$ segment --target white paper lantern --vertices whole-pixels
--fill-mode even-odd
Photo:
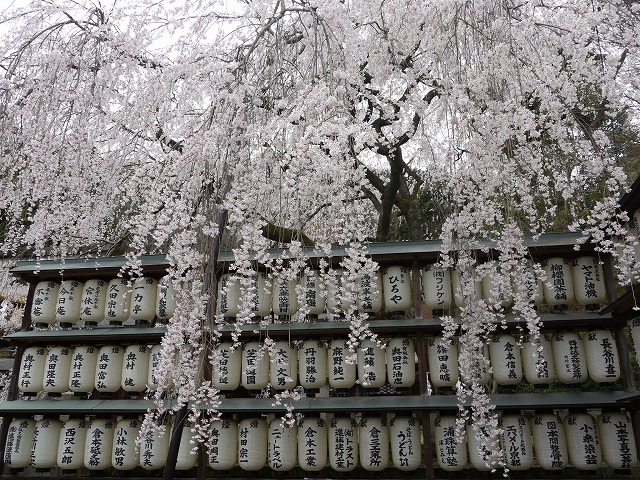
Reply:
[[[357,350],[357,355],[358,377],[360,384],[366,388],[378,388],[385,384],[386,374],[386,359],[385,350],[370,339],[366,339],[360,345]]]
[[[58,444],[56,464],[62,469],[67,470],[76,470],[84,466],[84,453],[88,428],[88,422],[84,419],[68,419],[63,425],[61,429]]]
[[[567,440],[567,446],[570,463],[579,470],[595,470],[599,468],[602,461],[602,457],[599,438],[595,419],[590,415],[586,413],[570,414],[564,420],[565,433]]]
[[[70,370],[72,365],[73,349],[65,346],[56,346],[48,348],[47,359],[43,378],[44,390],[48,393],[57,394],[65,392],[69,390],[69,380]]]
[[[160,323],[165,323],[173,317],[176,308],[175,289],[171,279],[165,279],[165,283],[159,282],[157,286],[156,302],[155,315]]]
[[[379,417],[363,417],[358,428],[359,434],[359,458],[360,464],[365,471],[381,471],[387,468],[389,464],[389,452],[390,448],[389,437],[389,431],[385,420]]]
[[[112,465],[115,470],[131,470],[139,466],[139,450],[136,445],[136,440],[139,434],[142,421],[132,418],[126,418],[119,421],[115,426],[114,439],[112,453]]]
[[[586,360],[589,376],[596,382],[600,383],[615,382],[620,378],[621,371],[617,347],[615,339],[610,330],[596,330],[587,332],[583,339],[584,347],[586,355]]]
[[[500,385],[518,385],[522,380],[522,363],[520,349],[514,337],[509,334],[498,335],[492,336],[489,346],[489,357],[493,372],[494,380]]]
[[[323,341],[313,340],[305,340],[298,351],[299,361],[299,375],[300,385],[306,389],[318,389],[324,386],[327,382],[327,365],[328,361],[327,348]]]
[[[475,430],[472,425],[466,425],[466,433],[469,461],[473,468],[479,471],[490,471],[498,467],[498,457],[492,454],[491,449],[492,443],[498,450],[499,441],[498,436],[487,432],[486,429]]]
[[[415,350],[413,342],[410,338],[402,337],[395,337],[389,340],[386,350],[386,361],[387,379],[389,384],[395,387],[402,388],[406,388],[410,387],[415,383],[416,377]]]
[[[270,362],[268,353],[263,350],[259,342],[249,342],[245,344],[242,353],[242,366],[241,383],[247,390],[263,390],[269,383],[270,377],[269,366]]]
[[[102,470],[111,467],[112,451],[114,436],[114,425],[112,421],[107,419],[94,419],[89,425],[85,442],[84,457],[84,467],[90,470]]]
[[[290,345],[287,340],[280,340],[275,343],[275,351],[270,353],[270,381],[273,387],[278,390],[292,388],[296,386],[298,373],[298,356],[296,348]]]
[[[419,423],[413,416],[406,416],[395,416],[389,423],[389,427],[391,447],[391,457],[394,467],[402,471],[414,471],[420,466],[422,457],[421,438]]]
[[[412,294],[411,296],[412,286],[411,277],[408,268],[401,266],[393,266],[383,269],[383,294],[385,310],[393,315],[405,315],[412,307]]]
[[[231,391],[237,389],[240,384],[242,369],[242,350],[239,348],[233,348],[233,342],[225,342],[216,346],[213,352],[212,361],[212,385],[216,388],[222,391]]]
[[[547,385],[553,383],[555,376],[555,368],[551,340],[552,336],[548,334],[540,334],[539,338],[536,340],[533,335],[527,334],[522,336],[521,340],[522,346],[522,359],[524,375],[527,382],[533,385]],[[541,352],[537,351],[540,346]]]
[[[24,350],[20,364],[20,370],[18,380],[18,387],[20,392],[27,396],[33,396],[43,390],[43,382],[47,358],[47,349],[44,347],[29,347]]]
[[[91,279],[84,283],[84,289],[83,287],[81,302],[80,319],[84,321],[86,325],[96,325],[105,319],[105,310],[108,287],[108,282],[100,279]]]
[[[434,432],[434,439],[437,456],[438,464],[444,471],[459,471],[465,468],[467,463],[467,444],[463,441],[459,441],[455,434],[456,426],[456,416],[440,416],[435,419]]]
[[[534,416],[532,424],[532,431],[534,448],[538,465],[545,470],[560,470],[565,468],[568,464],[568,454],[565,433],[561,420],[554,414],[541,414]]]
[[[150,277],[138,277],[133,283],[131,295],[131,318],[138,323],[152,322],[155,316],[157,297],[157,281]]]
[[[439,336],[437,337],[431,337],[427,339],[427,353],[429,365],[431,382],[435,387],[451,387],[455,386],[459,379],[457,338],[452,338],[448,346],[443,343],[443,338]]]
[[[490,307],[498,306],[502,308],[507,308],[513,304],[512,286],[506,282],[510,282],[510,278],[503,274],[501,265],[496,261],[490,261],[485,267],[485,274],[482,278],[482,297]]]
[[[526,470],[534,466],[534,454],[532,440],[531,428],[528,419],[521,415],[503,415],[500,420],[500,425],[502,429],[501,444],[505,462],[507,467],[512,470]]]
[[[58,444],[62,427],[62,422],[58,420],[46,418],[36,422],[33,438],[33,448],[31,460],[31,464],[38,469],[51,469],[56,465],[57,459]]]
[[[59,288],[56,309],[56,320],[63,327],[69,327],[76,323],[80,320],[80,315],[82,303],[82,296],[84,288],[84,284],[76,280],[66,280],[61,283]]]
[[[267,316],[271,313],[272,303],[272,296],[271,287],[268,283],[267,276],[264,272],[258,272],[251,277],[251,287],[253,294],[251,303],[253,316],[260,320]]]
[[[372,274],[363,274],[359,283],[358,294],[358,309],[363,312],[367,313],[376,314],[382,310],[383,304],[383,285],[381,276],[379,272],[376,272]]]
[[[603,458],[606,463],[610,468],[617,469],[629,469],[638,466],[638,460],[635,440],[632,423],[626,414],[619,412],[604,412],[597,417],[597,424],[599,436],[601,440],[601,447]]]
[[[297,312],[298,308],[298,304],[296,290],[297,281],[295,279],[291,280],[281,277],[275,277],[273,282],[272,309],[275,316],[280,320],[287,320]]]
[[[265,467],[267,463],[268,433],[269,429],[265,420],[261,418],[248,418],[240,421],[238,427],[238,463],[241,469],[245,471],[256,471]]]
[[[357,467],[358,461],[358,434],[355,422],[351,417],[345,417],[337,416],[329,421],[328,438],[329,464],[332,469],[339,472],[348,472],[353,470]]]
[[[314,319],[324,312],[326,304],[326,298],[323,289],[322,280],[318,271],[314,270],[307,270],[301,275],[300,282],[303,293],[303,299],[301,303],[301,306],[306,314],[307,318]]]
[[[344,269],[332,269],[328,274],[327,292],[326,305],[327,311],[336,316],[342,315],[349,307],[350,303],[347,296],[350,290],[348,289],[346,275]]]
[[[452,292],[456,306],[461,307],[466,305],[467,299],[472,296],[476,298],[481,298],[482,294],[482,281],[474,270],[473,269],[463,272],[456,270],[451,271]]]
[[[298,453],[298,463],[302,470],[312,472],[319,471],[326,467],[328,456],[328,429],[325,421],[318,417],[308,416],[301,420],[298,429],[297,449]]]
[[[22,469],[30,465],[32,447],[36,421],[30,418],[16,418],[9,424],[5,446],[4,455],[4,465],[13,469]]]
[[[575,384],[585,382],[588,376],[586,357],[583,341],[578,333],[572,332],[565,332],[554,335],[552,339],[552,347],[555,365],[558,377],[561,382],[567,384]]]
[[[52,281],[42,281],[37,284],[35,288],[31,311],[31,322],[37,327],[46,327],[54,323],[56,318],[56,314],[58,295],[60,284]]]
[[[175,468],[179,471],[184,471],[192,469],[196,466],[198,458],[197,449],[194,453],[194,447],[196,447],[194,439],[194,434],[192,422],[185,421],[182,432]]]
[[[232,469],[236,464],[238,460],[238,449],[239,445],[238,430],[238,425],[235,420],[223,418],[212,422],[211,437],[211,446],[209,452],[209,464],[212,469],[218,471],[223,471]],[[242,446],[246,449],[247,442]]]
[[[604,277],[600,261],[597,257],[586,256],[575,259],[572,264],[572,278],[576,301],[581,305],[585,306],[587,310],[599,310],[599,304],[606,302],[606,290],[604,281]]]
[[[327,363],[327,370],[329,383],[332,388],[339,389],[348,389],[354,386],[356,379],[357,365],[356,367],[355,356],[353,362],[348,362],[349,357],[354,354],[348,351],[347,340],[337,339],[331,341],[328,352]]]
[[[169,449],[171,434],[171,424],[168,425],[154,426],[144,435],[143,444],[140,450],[140,466],[146,470],[156,470],[165,467]]]
[[[450,269],[438,267],[434,264],[430,264],[425,267],[422,274],[422,284],[424,299],[424,303],[425,307],[432,311],[434,315],[443,315],[445,311],[451,308],[453,299]]]
[[[295,466],[297,458],[297,434],[298,430],[296,425],[288,427],[283,425],[281,418],[276,418],[270,422],[269,426],[268,441],[268,463],[270,468],[275,471],[289,471]]]
[[[150,363],[151,349],[147,345],[137,344],[129,346],[125,349],[121,375],[121,384],[124,391],[134,393],[138,393],[143,392],[146,388]]]
[[[490,371],[489,350],[488,346],[485,342],[482,347],[478,347],[472,354],[472,363],[464,369],[460,365],[461,379],[466,385],[471,385],[474,379],[479,385],[488,385],[491,379]],[[482,352],[480,352],[480,348],[482,348]],[[459,346],[460,350],[463,347]]]
[[[635,357],[636,361],[640,366],[640,318],[636,318],[628,321],[628,326],[630,331],[632,343],[634,349],[636,354]]]
[[[522,270],[521,274],[514,278],[514,292],[519,293],[523,289],[527,299],[535,305],[538,306],[544,303],[543,282],[538,278],[530,261],[526,260],[526,264]],[[518,280],[522,281],[522,284],[518,283]]]
[[[558,257],[554,257],[543,261],[541,264],[546,275],[546,281],[543,285],[545,303],[561,309],[566,309],[568,304],[574,302],[574,289],[571,268],[571,262]]]
[[[162,353],[162,344],[157,344],[152,346],[150,354],[150,358],[148,374],[147,379],[147,386],[151,391],[155,391],[158,387],[158,371],[159,371]]]
[[[218,285],[218,294],[217,307],[219,312],[228,320],[234,320],[240,311],[240,279],[230,274],[225,274],[220,277]]]
[[[98,353],[98,359],[95,374],[95,387],[99,392],[112,393],[120,389],[122,382],[122,371],[124,356],[124,348],[116,345],[109,345],[101,348]]]
[[[107,295],[104,314],[105,319],[109,321],[112,324],[117,325],[123,323],[128,319],[130,314],[131,292],[127,280],[123,278],[115,278],[110,281],[107,288]]]

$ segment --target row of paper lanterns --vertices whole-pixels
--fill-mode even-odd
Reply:
[[[397,415],[388,422],[380,416],[365,416],[358,422],[349,416],[337,416],[327,421],[319,417],[310,416],[291,426],[285,426],[279,417],[268,423],[263,417],[247,418],[237,421],[229,417],[214,421],[210,436],[208,465],[215,470],[229,470],[237,466],[246,471],[255,471],[268,467],[275,471],[289,471],[297,465],[303,470],[313,472],[328,467],[339,472],[349,472],[359,466],[368,471],[381,471],[391,466],[404,471],[416,470],[422,463],[421,429],[418,420],[410,415]],[[493,440],[505,454],[504,461],[510,470],[527,470],[537,465],[546,470],[561,470],[571,465],[580,470],[594,470],[606,465],[615,469],[628,469],[636,466],[638,462],[631,421],[626,414],[619,412],[603,412],[595,418],[587,413],[569,414],[562,419],[554,413],[540,413],[530,418],[517,414],[505,414],[500,417],[501,438],[483,432],[478,436],[471,425],[466,426],[466,443],[456,438],[456,416],[440,416],[435,419],[433,436],[438,466],[447,471],[458,471],[470,466],[481,471],[488,471],[498,466],[484,446]],[[5,449],[5,465],[16,470],[31,465],[40,469],[52,468],[101,470],[111,467],[117,470],[130,470],[137,467],[152,470],[164,468],[168,454],[171,424],[167,426],[165,433],[152,429],[145,435],[140,450],[135,443],[141,429],[141,420],[126,418],[116,422],[109,419],[70,419],[65,422],[55,419],[19,418],[10,423]],[[183,430],[176,465],[176,470],[189,470],[197,464],[191,426],[187,423]]]
[[[307,389],[319,389],[327,384],[336,389],[352,388],[357,380],[366,388],[380,388],[386,383],[397,388],[410,388],[416,381],[416,354],[413,340],[406,337],[394,337],[389,340],[385,347],[369,339],[362,342],[353,359],[345,339],[336,339],[329,343],[308,339],[297,348],[285,340],[276,341],[271,352],[267,352],[263,344],[254,340],[236,348],[229,342],[219,344],[214,350],[212,360],[212,385],[223,391],[232,391],[241,386],[251,390],[262,390],[270,384],[277,390],[294,388],[299,385]],[[137,393],[157,387],[155,377],[161,354],[160,345],[151,346],[136,344],[125,347],[116,345],[67,347],[28,347],[23,353],[17,385],[23,394],[33,395],[43,391],[52,394],[69,392],[88,393],[94,390],[105,393],[115,392],[121,388],[126,392]],[[589,377],[599,383],[616,382],[620,376],[619,356],[615,340],[610,330],[592,330],[581,335],[576,332],[541,334],[537,342],[531,335],[523,335],[520,346],[512,334],[494,335],[485,347],[495,382],[500,385],[517,385],[525,379],[532,385],[551,384],[556,377],[564,384],[582,383]],[[447,344],[439,337],[429,337],[426,342],[431,384],[436,387],[454,387],[459,380],[469,383],[472,379],[459,376],[459,349],[455,338]],[[486,369],[479,381],[486,384],[491,378]]]
[[[96,325],[105,320],[118,325],[130,319],[137,322],[166,321],[172,316],[176,307],[172,282],[165,285],[150,277],[140,277],[131,282],[120,277],[110,280],[93,279],[85,282],[74,280],[40,282],[36,285],[31,312],[31,319],[38,327],[57,323],[69,327],[81,321],[86,325]],[[249,279],[253,296],[249,303],[252,317],[266,317],[272,314],[280,318],[289,318],[301,310],[313,318],[327,312],[338,314],[347,310],[351,301],[339,295],[345,280],[343,270],[337,269],[330,272],[332,279],[327,289],[321,287],[322,278],[319,271],[307,271],[298,279],[274,279],[272,289],[265,273],[259,273]],[[581,257],[572,261],[552,257],[541,263],[549,282],[535,281],[532,269],[527,293],[534,303],[562,306],[575,302],[593,309],[607,298],[600,261],[595,257]],[[377,315],[383,308],[387,313],[405,315],[412,307],[412,284],[409,270],[401,266],[390,266],[377,273],[362,278],[355,293],[358,299],[358,310]],[[422,270],[423,293],[425,306],[437,313],[464,303],[466,285],[459,272],[430,265]],[[234,318],[240,314],[241,298],[240,280],[225,273],[219,281],[218,308],[223,317]],[[505,307],[511,305],[512,299],[489,274],[480,279],[473,273],[474,294],[488,301],[496,302]],[[298,283],[304,293],[300,301],[296,291]],[[494,262],[496,271],[500,268],[498,263]]]

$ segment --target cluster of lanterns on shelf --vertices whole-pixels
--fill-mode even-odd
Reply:
[[[212,386],[224,392],[232,391],[242,386],[249,390],[263,390],[270,385],[277,391],[301,386],[306,390],[319,389],[327,385],[335,389],[350,389],[358,381],[364,388],[379,388],[386,384],[399,389],[412,387],[416,380],[416,353],[414,341],[407,337],[392,337],[384,346],[369,339],[362,342],[353,356],[345,339],[335,339],[329,342],[307,339],[296,346],[285,340],[277,340],[269,352],[261,342],[253,341],[236,348],[229,341],[214,347],[212,359]],[[161,345],[134,344],[125,347],[117,345],[95,346],[38,346],[26,348],[21,359],[18,386],[23,395],[35,395],[42,391],[54,396],[69,392],[86,395],[94,390],[100,393],[114,393],[121,388],[132,395],[157,388],[156,374],[161,353]],[[542,335],[536,340],[530,335],[523,335],[519,343],[513,335],[507,333],[493,336],[486,347],[485,358],[489,359],[493,377],[487,370],[481,380],[488,383],[491,377],[498,385],[516,385],[524,380],[533,385],[551,384],[556,377],[564,384],[582,383],[589,377],[598,383],[612,383],[620,378],[620,363],[615,339],[610,330],[592,330],[580,335],[576,331]],[[468,383],[469,379],[459,377],[458,348],[455,338],[448,344],[439,337],[428,337],[426,344],[431,384],[436,387],[453,387],[461,380]]]
[[[118,325],[130,320],[140,324],[156,320],[164,322],[171,318],[176,307],[172,283],[165,285],[150,277],[139,277],[132,282],[122,278],[107,280],[94,279],[83,282],[78,280],[42,281],[36,285],[31,314],[32,322],[41,328],[56,323],[69,328],[81,321],[87,326],[94,326],[104,321]],[[308,319],[316,319],[327,312],[338,316],[349,308],[347,299],[339,294],[345,283],[344,270],[337,269],[329,272],[329,285],[322,285],[323,277],[317,270],[307,270],[297,279],[275,278],[270,280],[265,272],[260,272],[248,279],[244,287],[252,292],[250,303],[251,316],[258,318],[273,316],[277,319],[288,319],[302,311]],[[536,280],[532,269],[526,293],[538,305],[545,303],[561,309],[574,302],[595,310],[606,298],[602,269],[598,258],[586,256],[571,261],[560,258],[551,258],[543,261],[542,265],[547,277],[547,282]],[[374,274],[363,276],[354,292],[358,301],[358,310],[375,315],[383,310],[391,315],[404,316],[413,308],[410,270],[402,266],[389,266]],[[463,305],[466,285],[458,271],[438,267],[432,263],[421,270],[424,305],[436,314],[440,314],[454,305]],[[218,312],[227,319],[233,319],[241,313],[241,279],[225,274],[220,277],[218,297]],[[480,277],[472,272],[474,279],[472,283],[476,296],[508,308],[512,303],[512,296],[503,290],[490,273]],[[500,265],[495,261],[492,267],[499,272]]]
[[[399,414],[388,421],[380,415],[365,415],[357,421],[350,415],[329,416],[320,414],[303,418],[291,426],[285,426],[279,417],[269,421],[262,416],[238,419],[224,417],[213,422],[208,449],[208,465],[214,470],[224,471],[237,467],[246,471],[256,471],[266,467],[276,471],[289,471],[298,465],[303,471],[316,472],[328,467],[338,472],[349,472],[359,466],[368,471],[380,471],[392,466],[402,471],[413,471],[422,465],[422,436],[419,420],[410,414]],[[21,469],[31,465],[39,469],[50,469],[57,466],[64,470],[101,470],[111,467],[117,470],[129,470],[139,467],[154,471],[165,466],[169,447],[171,424],[166,425],[164,434],[152,428],[143,436],[140,448],[135,447],[142,423],[138,418],[104,419],[70,418],[64,422],[56,418],[16,418],[9,426],[4,458],[7,467]],[[588,413],[571,413],[561,418],[553,413],[536,413],[532,417],[519,414],[504,413],[500,416],[501,436],[493,439],[505,455],[504,462],[510,470],[526,470],[536,466],[546,470],[561,470],[571,465],[580,470],[593,470],[605,465],[615,469],[630,469],[638,463],[631,421],[625,413],[603,411],[595,417]],[[466,442],[456,438],[456,416],[441,415],[434,418],[432,427],[437,466],[446,471],[458,471],[470,466],[482,472],[499,466],[484,446],[483,435],[478,436],[471,425],[466,425]],[[191,425],[187,423],[182,434],[176,465],[176,470],[188,470],[195,467],[197,462]]]

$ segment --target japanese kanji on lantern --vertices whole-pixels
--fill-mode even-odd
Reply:
[[[90,470],[103,470],[111,466],[113,442],[114,438],[114,424],[112,420],[96,418],[90,422],[87,432],[84,453],[84,467]]]
[[[184,425],[182,432],[175,467],[179,471],[186,471],[196,466],[198,458],[197,450],[193,451],[196,444],[194,437],[193,424],[186,419]]]
[[[489,433],[486,428],[474,429],[473,425],[467,423],[466,428],[466,433],[469,461],[472,467],[479,471],[490,471],[498,467],[498,463],[499,459],[496,455],[492,455],[491,451],[496,449],[491,447],[498,444],[499,440],[497,432]]]
[[[247,471],[256,471],[264,468],[267,464],[268,434],[269,429],[266,421],[261,418],[245,418],[240,421],[238,425],[238,463],[241,469]]]
[[[385,384],[386,376],[386,359],[385,350],[379,345],[371,339],[365,339],[357,349],[357,357],[358,377],[360,384],[366,388],[379,388]]]
[[[467,303],[467,299],[472,296],[476,298],[481,298],[482,294],[482,280],[473,268],[465,271],[452,270],[451,272],[452,291],[454,300],[456,306],[461,307]]]
[[[82,467],[84,463],[84,452],[88,428],[88,422],[83,418],[69,418],[62,426],[58,443],[57,458],[56,462],[59,467],[64,470],[76,470]]]
[[[587,370],[590,378],[596,382],[601,383],[608,383],[617,381],[620,377],[621,373],[620,364],[617,346],[613,333],[609,330],[593,330],[587,332],[583,337],[583,341],[586,357]]]
[[[339,472],[349,472],[353,470],[357,467],[358,463],[359,450],[358,445],[358,433],[355,421],[349,415],[336,414],[334,418],[329,421],[328,438],[329,464],[332,469]]]
[[[121,383],[123,390],[131,394],[140,393],[144,391],[147,383],[151,352],[151,348],[146,345],[140,344],[134,344],[127,347],[124,352],[121,376]]]
[[[77,323],[80,319],[81,314],[82,298],[84,284],[76,280],[66,280],[61,283],[59,288],[56,309],[56,320],[62,328],[67,328]]]
[[[120,389],[122,382],[122,371],[125,349],[117,345],[108,345],[101,348],[98,353],[98,358],[95,373],[94,385],[96,390],[105,393],[112,393]]]
[[[57,458],[58,444],[62,427],[62,422],[56,419],[45,418],[36,422],[33,438],[32,454],[31,459],[31,464],[37,469],[50,469],[56,466]]]
[[[403,415],[394,416],[389,423],[389,428],[391,452],[391,459],[394,467],[402,471],[414,471],[420,466],[422,459],[421,434],[419,424],[416,418],[412,416]]]
[[[271,385],[277,390],[288,389],[295,387],[297,383],[298,371],[298,354],[296,348],[290,344],[287,340],[280,340],[275,342],[274,351],[269,353],[270,361],[270,366],[269,368]]]
[[[250,277],[251,283],[251,290],[252,294],[251,301],[251,310],[255,321],[260,321],[270,315],[272,307],[272,290],[270,284],[268,281],[266,273],[262,272],[258,272]]]
[[[600,442],[595,419],[588,413],[568,414],[563,421],[567,443],[567,447],[570,463],[576,468],[580,470],[595,470],[599,468],[602,461]]]
[[[512,305],[513,301],[512,288],[510,281],[510,277],[503,274],[501,264],[495,260],[483,265],[485,274],[482,277],[482,298],[492,307],[506,308]]]
[[[522,380],[522,362],[520,349],[516,340],[511,334],[492,335],[489,345],[489,356],[494,380],[500,385],[518,385]]]
[[[30,465],[34,434],[36,423],[32,418],[16,418],[9,424],[4,452],[4,465],[12,469],[23,469]]]
[[[533,385],[547,385],[553,382],[556,374],[551,341],[552,335],[541,333],[537,339],[532,334],[525,334],[521,336],[522,352],[522,359],[524,375],[527,382]]]
[[[48,349],[47,358],[43,379],[43,389],[50,395],[57,396],[69,390],[69,378],[70,370],[72,365],[73,349],[66,346],[53,346]]]
[[[20,363],[20,369],[18,379],[18,388],[21,393],[26,396],[34,396],[44,389],[44,379],[47,360],[47,349],[41,345],[37,347],[27,347],[24,351]]]
[[[545,470],[561,470],[567,467],[569,461],[565,431],[559,416],[549,413],[536,415],[533,419],[531,426],[535,453],[538,465]]]
[[[297,438],[298,430],[297,425],[284,425],[282,418],[276,418],[269,423],[268,440],[268,464],[271,469],[275,471],[289,471],[296,465],[297,457]]]
[[[566,384],[575,384],[585,382],[588,376],[586,357],[583,341],[579,334],[575,332],[565,332],[555,334],[552,338],[552,349],[555,362],[556,372],[560,381]]]
[[[362,418],[358,429],[359,435],[359,458],[360,464],[364,470],[373,472],[383,470],[389,466],[389,452],[390,448],[388,427],[385,419],[380,416],[375,416],[369,415]]]
[[[296,290],[297,280],[284,278],[284,275],[274,276],[273,283],[272,310],[276,320],[279,321],[288,321],[298,310],[298,304]]]
[[[161,344],[156,344],[151,347],[150,356],[149,367],[147,379],[147,386],[151,391],[155,391],[158,387],[158,376],[161,363],[162,352],[162,348],[163,348]],[[169,380],[170,384],[167,386],[172,386],[172,381],[170,377]]]
[[[80,319],[84,322],[85,326],[89,326],[96,325],[105,319],[105,308],[107,299],[108,287],[108,282],[101,279],[90,279],[85,282],[81,299]]]
[[[599,435],[601,442],[601,448],[604,461],[610,468],[617,469],[629,469],[638,465],[638,461],[636,445],[632,423],[627,414],[620,412],[605,411],[598,416],[596,421]]]
[[[364,273],[359,283],[357,292],[358,296],[358,310],[362,312],[369,313],[374,315],[379,313],[382,309],[383,305],[383,284],[380,272],[377,271],[370,274]]]
[[[157,281],[150,277],[143,276],[135,279],[133,283],[131,292],[130,317],[134,320],[136,324],[145,324],[153,321],[156,312],[157,294]]]
[[[411,278],[409,270],[405,267],[401,266],[391,266],[383,269],[383,294],[385,311],[389,313],[393,316],[404,316],[412,307],[412,298],[411,294],[412,288]]]
[[[309,339],[304,341],[298,350],[299,369],[299,384],[306,390],[315,390],[324,386],[327,382],[328,377],[327,373],[328,357],[328,351],[324,341]]]
[[[60,284],[53,281],[42,281],[37,284],[34,290],[34,294],[31,311],[31,320],[34,325],[39,328],[45,328],[54,323],[56,319],[56,314],[58,295]]]
[[[131,294],[128,280],[121,278],[115,278],[110,281],[107,288],[107,295],[104,314],[105,319],[112,325],[120,325],[128,319],[130,314]]]
[[[523,289],[526,296],[527,301],[532,302],[536,307],[544,303],[544,296],[543,283],[536,273],[531,261],[529,260],[525,260],[525,264],[518,278],[522,281],[522,283],[514,282],[514,293],[519,294]]]
[[[439,336],[427,338],[427,353],[430,370],[430,375],[431,383],[436,387],[451,387],[455,386],[459,378],[457,338],[453,338],[447,343],[443,342],[443,337]]]
[[[234,321],[239,312],[240,298],[240,280],[230,274],[225,274],[220,277],[218,284],[218,289],[217,308],[220,314],[228,321]]]
[[[475,347],[475,350],[473,354],[477,360],[465,369],[461,371],[461,379],[465,384],[470,385],[475,381],[476,383],[487,386],[491,380],[491,372],[489,356],[489,346],[485,343],[481,346]],[[460,344],[459,346],[460,350],[462,347]]]
[[[309,472],[316,472],[321,470],[326,467],[328,458],[328,429],[325,421],[318,416],[308,415],[300,421],[298,428],[297,448],[298,456],[298,463],[302,470]]]
[[[450,270],[446,268],[437,267],[436,264],[430,264],[423,269],[422,276],[422,284],[424,299],[424,306],[428,309],[436,316],[444,315],[447,310],[451,308],[453,298],[452,291]]]
[[[140,430],[142,422],[136,418],[124,418],[115,424],[114,439],[112,453],[112,465],[115,470],[131,470],[139,466],[140,462],[139,453],[136,443]]]
[[[585,256],[574,260],[572,264],[572,277],[576,301],[588,310],[598,310],[601,304],[606,302],[606,292],[602,268],[600,260],[597,257]]]
[[[390,339],[386,349],[386,364],[387,380],[390,385],[399,388],[409,388],[415,383],[416,377],[416,373],[415,348],[412,340],[407,337],[395,337]]]
[[[241,383],[247,390],[262,390],[269,384],[270,378],[270,367],[269,354],[262,349],[259,342],[249,342],[244,345],[242,352],[242,360]]]
[[[504,460],[507,467],[512,470],[526,470],[534,466],[534,454],[532,440],[531,428],[528,420],[525,416],[519,415],[502,415],[499,421],[499,425],[502,429],[501,438],[501,448],[504,453]]]
[[[543,284],[543,288],[545,301],[548,305],[552,305],[556,310],[564,310],[568,309],[568,305],[573,302],[575,298],[572,273],[571,268],[571,261],[555,257],[544,260],[541,264],[546,276],[546,280]]]
[[[223,417],[212,422],[210,444],[208,458],[209,465],[213,470],[220,471],[229,470],[236,466],[238,459],[239,438],[238,437],[238,423],[232,418],[227,418]],[[242,447],[246,448],[248,439]]]
[[[356,382],[357,368],[354,353],[350,352],[346,340],[340,339],[335,339],[330,342],[327,359],[327,369],[329,385],[333,388],[340,390],[352,388]],[[347,361],[353,356],[354,361]]]
[[[164,467],[166,464],[172,429],[172,425],[169,421],[167,425],[152,425],[142,439],[142,445],[140,449],[140,466],[146,470],[157,470]]]
[[[467,443],[458,438],[456,434],[456,416],[438,416],[435,421],[434,428],[434,439],[438,463],[439,467],[446,471],[459,471],[465,468],[467,464]]]
[[[349,307],[350,303],[347,296],[348,290],[346,290],[348,284],[345,271],[343,268],[329,270],[327,277],[327,292],[326,305],[327,311],[339,319]]]
[[[156,304],[155,313],[156,317],[160,323],[166,323],[173,317],[176,307],[175,290],[172,279],[164,277],[166,278],[157,284]]]
[[[303,294],[302,300],[299,304],[300,308],[305,314],[307,319],[316,320],[320,314],[324,313],[326,302],[326,293],[319,271],[315,270],[305,270],[300,279],[300,284]]]
[[[242,369],[242,351],[240,347],[233,348],[233,342],[224,342],[215,346],[212,353],[212,370],[211,377],[212,386],[222,391],[231,391],[237,389],[240,384]]]

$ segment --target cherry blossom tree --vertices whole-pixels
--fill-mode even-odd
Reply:
[[[217,392],[196,380],[207,329],[215,340],[221,318],[215,315],[215,259],[220,246],[235,249],[234,274],[247,279],[258,262],[269,263],[275,272],[285,269],[281,261],[269,262],[264,251],[273,246],[289,249],[291,271],[305,269],[305,244],[331,255],[331,243],[351,246],[344,264],[352,281],[376,267],[365,254],[368,240],[389,240],[394,219],[402,218],[410,240],[425,237],[418,226],[419,197],[429,185],[450,202],[442,229],[442,263],[468,272],[477,265],[473,252],[481,238],[492,239],[503,269],[497,281],[515,295],[515,311],[536,335],[537,315],[520,284],[528,277],[525,235],[543,233],[561,207],[572,213],[571,227],[596,241],[603,251],[614,252],[615,240],[624,244],[620,273],[623,283],[638,277],[632,246],[636,240],[616,202],[629,184],[604,128],[607,120],[623,112],[634,121],[638,104],[638,5],[629,1],[365,0],[265,0],[233,2],[119,2],[35,0],[3,11],[0,21],[6,32],[0,50],[0,218],[3,224],[1,254],[39,258],[121,253],[128,255],[130,274],[139,273],[140,254],[166,252],[180,304],[165,340],[165,362],[180,353],[182,369],[169,369],[181,401],[209,401]],[[470,366],[501,311],[471,295],[461,310],[461,364]],[[473,416],[494,429],[484,389],[476,379],[461,391],[478,398]],[[353,345],[369,334],[365,317],[354,310],[345,313],[354,326]],[[578,207],[585,184],[597,186],[589,211]],[[245,282],[239,325],[249,318],[250,282]]]

